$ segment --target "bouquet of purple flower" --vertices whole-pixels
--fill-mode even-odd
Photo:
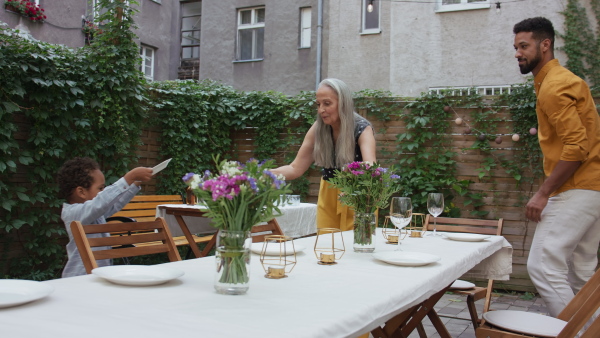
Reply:
[[[235,161],[222,161],[219,166],[219,174],[213,175],[208,169],[202,176],[192,173],[186,174],[183,178],[201,203],[207,206],[209,210],[207,216],[211,218],[213,226],[220,229],[232,231],[248,231],[256,224],[268,221],[281,214],[277,204],[281,196],[291,192],[283,177],[277,177],[268,170],[274,167],[274,160],[260,162],[251,158],[245,165]]]
[[[386,208],[389,204],[390,197],[396,192],[400,190],[399,181],[400,177],[392,172],[393,170],[381,167],[378,163],[360,162],[353,162],[348,164],[341,170],[336,170],[334,177],[329,180],[332,185],[340,190],[339,198],[340,202],[354,209],[354,250],[357,252],[373,252],[375,248],[373,238],[377,224],[376,218],[374,213],[378,209]]]
[[[213,175],[210,171],[205,171],[202,176],[192,173],[187,173],[182,180],[188,184],[200,203],[208,207],[207,216],[212,219],[212,225],[220,230],[217,236],[215,257],[217,261],[217,274],[215,278],[215,288],[219,294],[244,294],[249,287],[250,231],[253,226],[262,222],[266,222],[281,214],[277,203],[282,195],[290,192],[283,177],[277,177],[267,169],[274,168],[273,161],[260,162],[251,158],[246,164],[232,161],[223,161],[218,165],[219,172]]]
[[[393,173],[393,170],[381,167],[378,163],[360,162],[352,162],[347,165],[341,170],[336,170],[334,177],[328,181],[334,186],[340,190],[340,198],[341,203],[353,208],[355,212],[366,213],[373,213],[378,209],[386,208],[389,204],[390,197],[395,193],[400,190],[399,179],[401,177]]]

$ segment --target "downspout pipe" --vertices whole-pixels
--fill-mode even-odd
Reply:
[[[316,78],[315,91],[317,90],[319,85],[321,81],[322,45],[323,15],[323,0],[318,0],[317,13],[317,39],[316,62]]]

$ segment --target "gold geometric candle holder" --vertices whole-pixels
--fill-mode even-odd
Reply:
[[[318,260],[318,264],[323,265],[332,265],[337,264],[337,260],[341,259],[345,252],[345,246],[341,230],[336,228],[317,228],[317,233],[314,250],[316,257]]]
[[[406,235],[405,233],[403,238],[400,230],[394,226],[390,220],[390,216],[385,216],[384,225],[383,223],[382,233],[383,237],[387,240],[386,244],[392,244],[397,245],[399,240],[399,239],[403,239]]]
[[[279,279],[287,277],[286,273],[290,274],[296,264],[296,253],[294,243],[291,237],[279,235],[270,235],[265,237],[260,256],[260,261],[266,273],[264,277],[272,279]]]
[[[410,226],[405,228],[407,229],[406,230],[410,231],[410,237],[417,238],[421,238],[425,236],[426,230],[424,226],[425,224],[425,220],[426,214],[420,213],[414,213],[411,215],[413,215]]]

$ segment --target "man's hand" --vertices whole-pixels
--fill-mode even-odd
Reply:
[[[536,222],[541,222],[541,214],[548,202],[549,197],[542,194],[538,192],[529,200],[526,206],[526,217],[530,220]]]
[[[541,222],[541,214],[548,202],[550,195],[564,184],[569,178],[573,176],[582,163],[579,161],[566,161],[560,160],[555,167],[549,176],[540,187],[536,193],[529,201],[526,206],[526,217],[530,220],[536,222]]]

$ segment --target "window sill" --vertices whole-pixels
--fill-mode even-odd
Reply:
[[[436,13],[450,12],[461,11],[472,10],[483,9],[487,9],[491,8],[491,4],[487,3],[481,4],[476,4],[470,3],[472,4],[464,4],[444,5],[442,6],[436,10]]]
[[[360,33],[360,35],[372,35],[381,34],[382,32],[382,30],[380,29],[368,29],[370,30],[365,30]]]
[[[309,47],[298,47],[298,50],[310,50],[311,49],[310,45]]]
[[[258,62],[265,60],[263,59],[252,59],[250,60],[233,60],[233,63],[241,63]]]

